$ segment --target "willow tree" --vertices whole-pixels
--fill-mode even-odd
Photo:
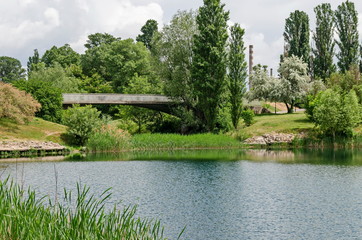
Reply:
[[[196,19],[198,26],[199,34],[196,35],[194,39],[194,46],[193,50],[194,54],[192,70],[193,85],[195,97],[198,102],[196,108],[197,116],[205,125],[207,131],[213,131],[215,127],[217,116],[219,112],[219,106],[222,101],[222,96],[226,86],[226,71],[227,57],[226,46],[228,37],[227,26],[227,22],[229,19],[229,12],[224,10],[225,5],[220,3],[220,0],[204,0],[204,5],[199,8],[199,12]]]
[[[287,18],[285,24],[284,39],[288,46],[287,53],[289,57],[294,55],[300,58],[308,64],[310,55],[310,51],[309,36],[310,38],[309,29],[309,18],[306,13],[302,11],[296,10],[290,14],[289,18]]]
[[[338,6],[337,10],[335,12],[335,20],[337,32],[339,39],[336,43],[339,47],[340,51],[337,55],[338,61],[338,66],[343,73],[349,70],[352,65],[358,65],[359,61],[360,50],[358,28],[358,14],[355,8],[354,3],[347,1]]]
[[[316,15],[316,29],[313,35],[313,39],[315,44],[315,48],[313,49],[314,59],[313,69],[314,71],[314,76],[319,78],[324,81],[329,78],[332,73],[336,71],[336,67],[333,61],[335,44],[333,35],[335,27],[334,20],[334,13],[329,3],[324,3],[315,7],[314,11]]]
[[[228,75],[229,79],[228,86],[230,94],[231,112],[231,116],[232,122],[234,127],[237,128],[238,123],[241,116],[242,108],[242,99],[245,93],[246,89],[247,65],[244,52],[245,50],[243,38],[245,31],[241,28],[239,24],[236,24],[230,28],[231,36],[228,67]]]

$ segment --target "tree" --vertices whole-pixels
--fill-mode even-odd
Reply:
[[[34,70],[34,66],[35,66],[40,63],[40,59],[39,54],[37,49],[34,49],[34,53],[33,56],[29,57],[27,64],[27,70],[28,74],[32,71]]]
[[[337,32],[339,38],[336,42],[340,50],[337,54],[338,62],[338,66],[340,70],[344,73],[350,69],[351,65],[358,65],[359,63],[360,46],[359,45],[358,22],[358,14],[355,8],[354,3],[347,0],[347,1],[338,6],[337,10],[335,12],[335,20]]]
[[[319,100],[314,108],[313,113],[313,118],[324,134],[332,134],[334,141],[336,134],[348,135],[352,130],[360,121],[360,109],[358,103],[358,99],[355,92],[352,90],[344,96],[339,93],[339,92],[332,89],[328,89],[320,94]]]
[[[34,116],[35,112],[39,110],[41,106],[31,95],[12,86],[12,85],[0,82],[0,119],[3,118],[11,119],[20,124],[30,121]]]
[[[60,64],[56,62],[52,67],[46,67],[42,64],[32,65],[37,69],[29,73],[28,78],[32,80],[48,82],[54,87],[60,89],[62,93],[77,93],[81,92],[80,87],[80,79],[74,77],[71,72],[69,68],[64,69]]]
[[[137,74],[139,76],[147,76],[151,74],[150,63],[150,53],[142,43],[136,43],[131,39],[126,39],[113,42],[110,44],[101,44],[100,46],[88,49],[82,57],[81,61],[84,74],[90,77],[95,74],[97,74],[102,77],[105,81],[110,82],[115,92],[121,93],[128,84],[131,79]]]
[[[137,124],[138,128],[138,133],[141,133],[144,125],[148,122],[152,121],[156,112],[152,110],[147,109],[133,106],[119,106],[120,112],[118,116],[124,119],[128,119],[132,121]],[[123,91],[127,94],[151,94],[156,92],[154,91],[158,89],[153,89],[153,87],[149,81],[145,76],[141,77],[135,75],[131,80],[129,84]]]
[[[57,62],[58,63],[64,68],[71,66],[72,64],[77,65],[81,64],[80,63],[80,55],[71,48],[69,44],[65,44],[65,45],[59,48],[55,46],[45,52],[41,59],[41,62],[45,63],[46,67],[54,66]]]
[[[111,43],[122,39],[118,38],[117,38],[107,33],[94,33],[96,34],[92,34],[88,35],[88,40],[85,42],[87,42],[84,46],[88,49],[94,48],[99,46],[103,44],[111,44]]]
[[[333,62],[335,42],[334,41],[334,31],[335,27],[334,20],[334,13],[329,3],[324,3],[317,6],[314,10],[316,17],[316,30],[313,34],[313,39],[315,43],[315,49],[313,49],[314,57],[314,61],[313,68],[315,77],[321,78],[324,82],[332,73],[336,71],[336,68]]]
[[[246,89],[247,65],[244,52],[245,50],[243,38],[245,30],[241,28],[239,24],[235,24],[235,25],[231,27],[231,38],[229,55],[228,68],[229,69],[228,74],[229,79],[228,86],[230,94],[231,113],[232,123],[236,129],[238,124],[241,116],[242,108],[242,99],[245,93]]]
[[[1,56],[3,57],[0,57],[0,81],[2,81],[6,83],[10,83],[17,80],[26,78],[25,77],[25,71],[22,67],[20,61],[14,58],[9,57],[5,56]]]
[[[156,56],[158,65],[156,68],[161,79],[164,83],[164,89],[165,93],[176,101],[181,101],[185,104],[186,108],[193,108],[195,105],[194,94],[192,88],[192,79],[191,74],[193,54],[193,46],[194,36],[197,32],[196,17],[196,13],[192,11],[178,11],[173,17],[169,25],[165,25],[160,35],[155,41],[153,52]]]
[[[136,41],[144,43],[145,47],[146,46],[150,51],[152,47],[152,40],[154,35],[158,30],[158,24],[156,20],[150,19],[149,19],[141,29],[142,34],[141,34],[136,37]]]
[[[250,85],[252,86],[250,90],[247,94],[248,99],[252,101],[256,99],[265,101],[270,100],[273,87],[272,82],[273,82],[272,77],[268,75],[268,73],[265,69],[261,68],[263,67],[259,64],[253,67],[253,71],[251,75],[249,80],[251,84]]]
[[[304,62],[309,63],[310,54],[309,33],[309,18],[306,13],[302,11],[296,10],[290,14],[289,18],[287,18],[285,24],[284,39],[287,44],[287,56],[291,57],[293,55],[301,58]]]
[[[227,22],[229,18],[229,13],[223,9],[225,5],[220,3],[220,0],[204,0],[204,4],[199,10],[196,20],[198,26],[199,34],[195,35],[194,40],[194,54],[192,70],[193,86],[195,97],[198,101],[197,106],[196,115],[205,125],[207,131],[213,131],[215,127],[220,105],[222,102],[222,98],[226,85],[226,72],[227,54],[225,49],[228,37],[227,26]]]
[[[14,86],[21,90],[23,90],[32,95],[32,97],[38,101],[41,105],[41,109],[36,112],[36,116],[44,119],[45,120],[59,123],[61,119],[62,103],[63,99],[61,89],[54,87],[51,82],[34,79],[29,79],[28,81],[24,80],[20,80],[13,83]]]
[[[280,75],[280,85],[279,89],[280,93],[280,101],[284,102],[288,110],[288,113],[292,113],[295,104],[298,99],[300,99],[306,95],[309,85],[309,78],[307,75],[307,64],[305,63],[299,58],[295,56],[293,56],[284,59],[279,68],[278,71]]]

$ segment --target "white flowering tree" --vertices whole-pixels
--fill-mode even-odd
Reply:
[[[310,86],[310,79],[307,74],[308,65],[299,58],[295,56],[293,56],[284,59],[280,66],[278,70],[280,77],[280,83],[279,90],[280,96],[278,96],[279,100],[280,101],[285,103],[288,110],[288,113],[292,113],[295,104],[298,99],[301,99],[306,96]]]

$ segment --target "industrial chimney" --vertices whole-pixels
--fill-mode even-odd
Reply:
[[[250,77],[252,73],[253,69],[253,45],[249,45],[249,89],[251,89]]]

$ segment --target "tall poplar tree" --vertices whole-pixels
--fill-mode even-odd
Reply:
[[[141,29],[142,34],[140,34],[136,37],[136,41],[139,42],[143,42],[146,47],[150,50],[151,50],[152,46],[152,39],[154,35],[158,30],[158,23],[156,20],[150,19],[149,19]]]
[[[246,89],[247,65],[245,58],[245,50],[243,38],[245,31],[241,28],[239,24],[236,24],[230,28],[231,36],[228,67],[228,75],[229,79],[228,86],[230,94],[231,112],[231,116],[233,125],[236,129],[241,116],[242,108],[242,99],[245,93]]]
[[[315,49],[313,49],[314,58],[314,62],[313,67],[315,77],[321,78],[324,82],[332,73],[336,71],[336,67],[333,62],[335,42],[334,41],[334,35],[333,37],[335,27],[334,20],[334,13],[329,3],[324,3],[315,7],[314,11],[316,15],[316,29],[313,35],[313,39],[315,43]]]
[[[336,43],[339,47],[340,51],[337,55],[338,61],[338,66],[340,70],[344,73],[350,69],[351,65],[358,65],[359,61],[360,50],[358,28],[358,14],[355,8],[354,3],[347,0],[347,1],[338,6],[337,10],[335,12],[335,20],[337,32],[339,39]]]
[[[28,74],[32,71],[34,70],[34,65],[38,64],[39,62],[40,64],[40,59],[39,54],[37,49],[34,49],[34,55],[28,58],[27,66],[27,70]]]
[[[229,12],[224,10],[225,5],[220,3],[220,0],[204,0],[204,4],[199,10],[196,21],[198,25],[199,32],[194,39],[194,56],[192,70],[192,74],[195,97],[198,102],[196,108],[196,115],[205,125],[207,131],[213,131],[215,127],[216,121],[226,84],[226,69],[227,57],[226,46],[228,37],[227,26],[227,22],[229,19]]]
[[[310,36],[309,31],[309,18],[306,13],[302,11],[296,10],[290,14],[289,18],[286,19],[284,35],[284,39],[288,47],[287,54],[290,58],[292,55],[302,58],[303,62],[309,63],[310,53],[310,47],[309,40]]]

